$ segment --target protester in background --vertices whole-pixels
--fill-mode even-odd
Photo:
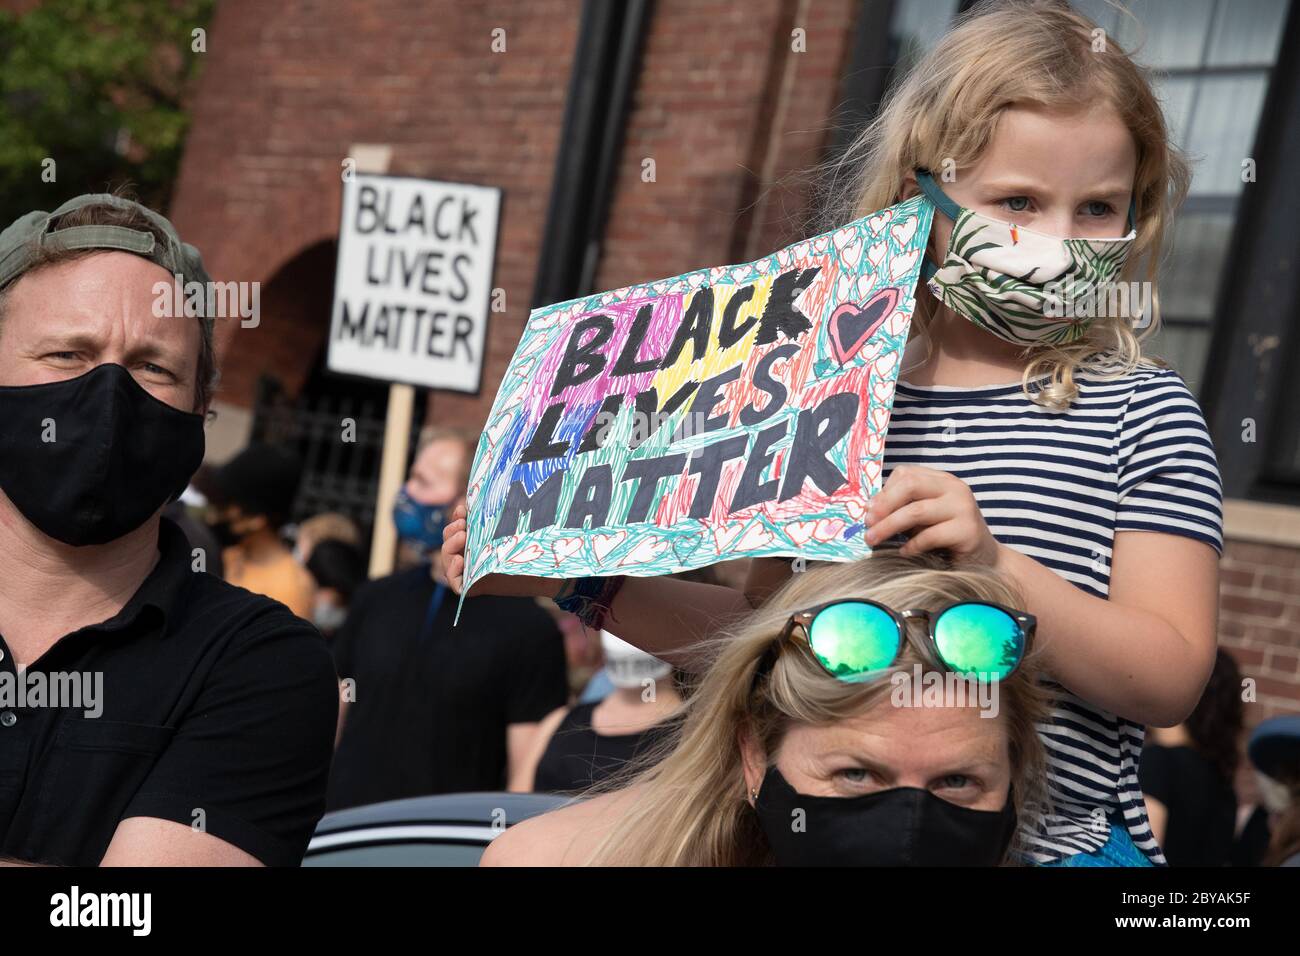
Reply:
[[[1239,760],[1239,742],[1242,726],[1241,675],[1234,659],[1220,648],[1211,677],[1197,705],[1186,721],[1171,728],[1150,728],[1139,769],[1139,778],[1153,832],[1171,866],[1225,866],[1230,865],[1237,811],[1234,779]]]
[[[531,598],[468,598],[454,627],[457,599],[447,586],[439,545],[445,523],[456,503],[463,501],[473,452],[472,436],[454,429],[430,429],[422,435],[408,480],[398,497],[393,516],[400,535],[425,553],[424,562],[360,587],[333,647],[339,674],[353,683],[345,688],[343,726],[330,783],[329,804],[333,809],[422,794],[502,789],[517,776],[533,743],[539,721],[567,700],[564,645],[549,615]]]
[[[1236,832],[1231,859],[1232,867],[1261,867],[1268,852],[1271,839],[1271,818],[1283,812],[1289,801],[1286,787],[1252,767],[1250,782],[1253,786],[1253,801],[1239,806]]]
[[[356,590],[366,579],[366,559],[356,547],[341,540],[327,538],[319,541],[311,547],[306,566],[315,584],[311,621],[327,639],[333,637],[346,618],[348,608]]]
[[[249,446],[211,473],[204,488],[210,504],[209,526],[222,545],[226,581],[279,601],[300,617],[310,620],[313,614],[312,598],[315,587],[310,575],[294,558],[292,551],[280,536],[280,529],[289,520],[301,475],[301,464],[294,453],[274,446],[258,444]]]
[[[575,615],[561,610],[551,602],[547,602],[547,608],[553,615],[563,635],[571,696],[575,697],[578,704],[597,703],[613,690],[613,686],[604,672],[600,633],[587,628]]]
[[[361,533],[356,523],[346,515],[335,512],[324,512],[311,517],[298,524],[294,541],[294,558],[307,567],[314,546],[318,543],[328,540],[340,541],[363,553],[365,549]]]
[[[1272,833],[1268,852],[1263,861],[1264,866],[1300,867],[1300,714],[1272,718],[1262,722],[1253,731],[1248,744],[1248,755],[1257,769],[1285,790],[1285,800],[1279,800],[1277,813],[1271,824]]]
[[[590,677],[581,691],[578,700],[578,705],[595,704],[602,700],[615,690],[616,686],[602,665]],[[688,581],[713,585],[723,583],[724,579],[717,566],[712,566],[673,573],[668,576],[676,580]],[[589,632],[583,623],[571,614],[562,612],[573,618],[580,632],[586,635],[593,635],[597,633],[603,638],[608,633],[602,629],[597,632]],[[747,564],[743,562],[724,562],[732,572],[732,580],[735,580],[736,565]],[[573,673],[573,653],[570,649],[570,673]],[[593,641],[597,648],[601,647],[600,641]],[[743,577],[738,583],[743,585]]]
[[[941,663],[918,608],[933,612],[958,602],[990,602],[1014,609],[1020,601],[998,575],[983,569],[953,570],[931,554],[908,559],[884,548],[857,562],[819,566],[795,577],[766,603],[707,646],[714,659],[684,707],[677,744],[662,760],[612,792],[516,824],[488,845],[484,865],[998,865],[1013,857],[1018,818],[1026,823],[1019,835],[1035,831],[1045,775],[1044,749],[1034,726],[1047,712],[1028,650],[1034,623],[1020,612],[995,612],[982,603],[960,604],[950,611],[965,642],[960,651],[945,641],[948,665]],[[941,696],[922,689],[933,680],[956,677],[949,667],[998,676],[983,682],[984,698],[964,683]],[[947,634],[941,618],[929,625]]]
[[[620,772],[631,761],[646,757],[671,735],[668,721],[683,702],[675,684],[672,666],[606,632],[600,632],[605,664],[603,670],[614,689],[600,701],[557,709],[541,723],[533,750],[518,779],[521,790],[578,794]]]
[[[203,518],[207,511],[207,499],[192,482],[177,500],[171,501],[164,507],[163,516],[176,523],[190,544],[192,552],[196,548],[202,553],[205,571],[219,578],[225,577],[220,544]],[[202,465],[195,478],[204,470]]]
[[[298,865],[322,811],[338,700],[333,667],[317,633],[283,607],[196,570],[188,542],[176,524],[159,516],[167,502],[181,493],[204,457],[204,422],[217,380],[212,311],[177,312],[160,309],[192,281],[202,288],[210,281],[198,254],[161,215],[118,196],[92,195],[23,216],[0,234],[0,670],[8,682],[42,677],[48,687],[91,687],[95,700],[60,697],[58,706],[6,706],[0,709],[0,865]]]

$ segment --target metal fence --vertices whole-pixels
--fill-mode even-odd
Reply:
[[[303,475],[291,517],[296,522],[328,510],[352,517],[362,529],[366,543],[372,530],[385,426],[386,400],[361,399],[349,395],[313,394],[290,399],[276,378],[265,376],[259,382],[253,413],[251,440],[293,449],[303,463]],[[413,451],[423,417],[423,404],[418,402],[412,425],[410,447]]]

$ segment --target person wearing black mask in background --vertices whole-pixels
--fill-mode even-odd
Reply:
[[[211,299],[193,311],[169,309],[188,282],[211,289],[197,249],[182,243],[169,221],[133,201],[95,194],[21,217],[0,234],[0,682],[11,688],[39,673],[50,687],[69,676],[103,685],[93,708],[68,700],[0,700],[0,856],[9,865],[297,865],[322,811],[338,697],[331,661],[316,631],[275,603],[207,575],[176,524],[159,517],[166,503],[181,493],[205,454],[204,422],[216,380]]]
[[[314,544],[305,565],[316,585],[313,601],[312,622],[327,639],[332,638],[346,618],[347,609],[357,588],[365,582],[367,569],[364,555],[354,546],[341,540],[327,539]]]
[[[1239,742],[1242,726],[1241,675],[1235,661],[1226,651],[1218,649],[1213,673],[1192,714],[1182,723],[1170,728],[1149,728],[1139,768],[1139,778],[1153,832],[1171,866],[1229,866],[1231,861],[1237,813],[1234,779],[1240,755]]]
[[[263,444],[252,444],[206,476],[201,489],[209,500],[208,524],[222,546],[225,581],[281,602],[300,618],[312,620],[314,584],[308,571],[294,557],[291,547],[280,537],[280,530],[290,516],[301,476],[301,462],[291,451]]]
[[[548,614],[529,598],[476,597],[465,600],[458,625],[453,626],[458,598],[447,586],[439,550],[443,529],[457,503],[463,502],[474,451],[470,436],[457,430],[433,428],[422,434],[407,482],[396,501],[393,518],[402,539],[425,553],[422,562],[360,587],[333,645],[338,673],[344,682],[342,730],[331,776],[328,803],[330,810],[417,795],[502,789],[518,781],[540,720],[568,699],[563,638]]]

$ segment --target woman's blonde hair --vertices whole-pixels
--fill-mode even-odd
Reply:
[[[710,663],[681,713],[676,734],[624,776],[600,789],[638,785],[609,831],[585,862],[594,865],[750,865],[768,862],[768,850],[745,792],[740,742],[742,731],[760,744],[771,763],[787,730],[794,724],[824,724],[860,714],[890,692],[892,674],[939,670],[926,645],[912,633],[898,663],[875,682],[854,684],[832,678],[806,653],[790,648],[779,655],[765,680],[759,668],[792,613],[839,598],[868,597],[895,608],[937,608],[952,601],[979,600],[1017,607],[1019,597],[991,570],[950,570],[941,558],[929,554],[905,559],[892,550],[880,550],[853,563],[820,565],[795,575],[759,609],[706,645]],[[1031,655],[998,689],[999,716],[1007,731],[1015,803],[1022,822],[1044,808],[1045,756],[1035,725],[1046,717],[1048,704]]]
[[[968,11],[891,89],[871,124],[822,172],[832,199],[827,204],[833,222],[849,221],[901,201],[906,175],[919,167],[936,171],[976,163],[988,146],[1002,112],[1018,104],[1070,112],[1102,102],[1113,106],[1132,135],[1138,153],[1134,189],[1137,237],[1119,281],[1131,281],[1143,273],[1152,290],[1150,319],[1140,331],[1128,316],[1098,317],[1083,340],[1071,345],[1026,348],[1025,391],[1037,403],[1060,411],[1076,397],[1075,373],[1080,367],[1107,378],[1128,374],[1144,359],[1141,343],[1159,327],[1156,279],[1165,230],[1188,191],[1192,172],[1186,160],[1172,141],[1148,74],[1113,39],[1062,0],[987,0]],[[929,340],[928,327],[938,303],[928,296],[918,296],[912,334]],[[1037,390],[1029,382],[1045,375],[1047,382]]]

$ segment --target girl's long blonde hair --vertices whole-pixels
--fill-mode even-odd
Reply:
[[[791,724],[823,724],[858,715],[891,691],[890,676],[897,672],[909,674],[918,663],[926,673],[938,669],[926,645],[911,633],[900,661],[878,681],[856,685],[832,678],[807,654],[788,647],[777,659],[766,679],[754,680],[760,664],[793,612],[840,598],[867,597],[895,608],[937,608],[951,601],[978,600],[1018,607],[1019,597],[991,570],[950,570],[941,558],[929,554],[905,559],[892,550],[879,550],[853,563],[819,565],[794,576],[760,608],[706,646],[711,662],[679,716],[677,734],[605,790],[634,783],[638,786],[604,838],[584,862],[593,865],[748,865],[768,862],[768,849],[746,796],[739,740],[742,730],[761,743],[770,763]],[[998,687],[999,717],[1007,730],[1014,797],[1023,822],[1045,807],[1045,755],[1035,725],[1046,718],[1047,702],[1031,653],[1019,670]]]
[[[1140,331],[1127,316],[1097,317],[1085,338],[1068,346],[1039,346],[1025,350],[1024,390],[1035,402],[1057,410],[1067,407],[1076,396],[1075,371],[1081,368],[1107,378],[1128,374],[1143,360],[1142,342],[1159,327],[1156,280],[1165,231],[1191,185],[1190,166],[1171,139],[1148,73],[1094,23],[1061,0],[988,0],[973,7],[892,87],[874,119],[837,159],[822,169],[829,218],[836,223],[855,219],[902,200],[905,176],[917,167],[939,171],[955,163],[958,168],[975,163],[987,148],[1001,114],[1012,105],[1030,105],[1067,112],[1105,102],[1115,108],[1132,135],[1138,155],[1134,189],[1137,237],[1119,282],[1144,278],[1152,291],[1152,316]],[[928,328],[938,304],[929,295],[918,295],[912,333],[929,341]],[[1047,384],[1031,391],[1028,383],[1044,375]]]

